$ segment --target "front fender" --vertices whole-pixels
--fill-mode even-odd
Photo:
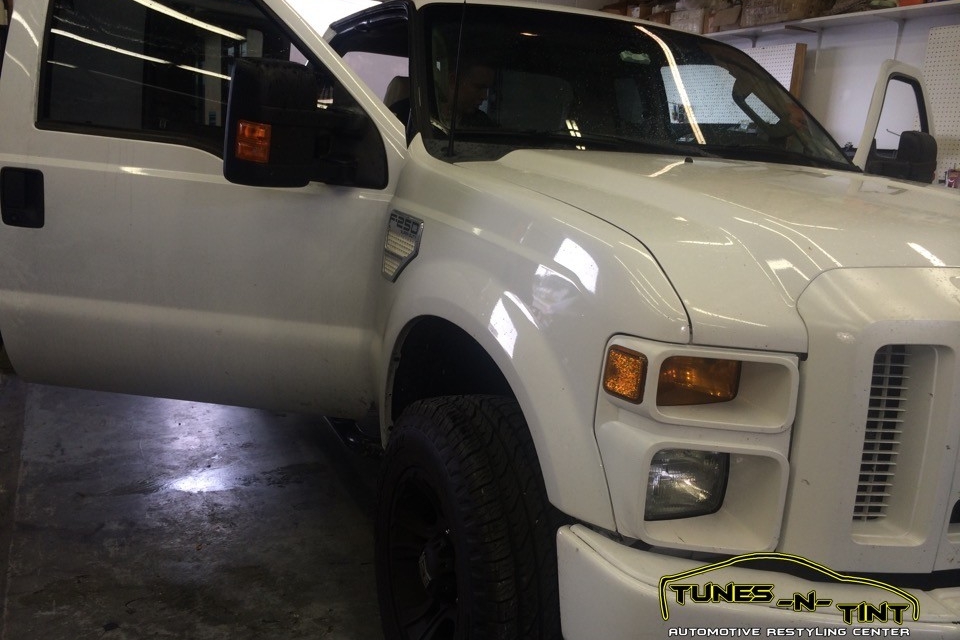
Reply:
[[[681,303],[651,255],[628,234],[591,215],[518,186],[472,173],[467,165],[451,165],[432,158],[415,142],[411,150],[412,159],[402,175],[394,208],[423,220],[422,242],[417,256],[384,292],[384,339],[379,359],[384,429],[391,424],[388,382],[394,348],[411,322],[426,315],[442,318],[469,334],[488,354],[508,382],[523,411],[539,456],[549,499],[562,512],[609,529],[615,528],[609,493],[594,430],[597,391],[607,341],[613,334],[625,332],[667,342],[686,343],[689,338],[688,320]]]
[[[424,315],[441,318],[467,332],[492,359],[512,389],[527,421],[536,448],[550,502],[565,513],[612,529],[614,524],[606,482],[593,429],[594,401],[587,402],[583,390],[595,390],[600,353],[584,353],[583,366],[574,371],[563,362],[563,355],[543,332],[528,308],[508,288],[488,286],[477,295],[470,295],[474,284],[484,275],[466,265],[434,262],[429,270],[419,269],[403,282],[409,294],[400,297],[389,322],[385,344],[396,344],[409,324]],[[428,271],[458,271],[464,278],[459,282],[446,278],[430,278]],[[392,354],[392,348],[382,355],[383,366],[387,367]],[[394,416],[387,416],[383,424],[392,424]],[[391,404],[385,401],[380,405],[388,412]]]

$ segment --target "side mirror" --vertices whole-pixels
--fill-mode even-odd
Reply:
[[[226,116],[223,167],[224,177],[231,182],[255,186],[302,187],[310,182],[314,168],[317,101],[317,81],[312,71],[303,65],[292,62],[264,59],[241,58],[237,60],[231,78]]]
[[[936,141],[934,137],[926,133],[918,131],[905,131],[901,134],[897,152],[891,157],[885,156],[877,152],[874,145],[867,157],[865,172],[895,178],[927,183],[932,183],[935,178],[936,171],[938,150]]]

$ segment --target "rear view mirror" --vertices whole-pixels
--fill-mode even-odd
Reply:
[[[310,69],[298,63],[266,59],[243,58],[236,61],[230,85],[225,127],[224,158],[224,177],[231,182],[257,186],[300,187],[310,183],[314,163],[317,102],[317,84],[315,76]]]

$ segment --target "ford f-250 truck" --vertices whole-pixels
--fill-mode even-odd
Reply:
[[[329,27],[312,25],[286,0],[15,0],[0,77],[0,333],[11,364],[24,379],[90,388],[359,418],[377,409],[384,447],[376,528],[376,567],[384,630],[388,638],[661,638],[676,635],[897,635],[944,639],[960,636],[960,198],[931,187],[930,129],[905,135],[896,157],[863,148],[856,167],[805,109],[741,51],[710,39],[612,15],[523,3],[388,1]],[[869,164],[894,179],[861,172]]]

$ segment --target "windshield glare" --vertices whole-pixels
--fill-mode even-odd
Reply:
[[[429,5],[424,9],[429,64],[427,101],[431,125],[425,136],[432,152],[446,157],[452,128],[457,160],[491,158],[519,148],[554,148],[638,151],[743,158],[850,169],[856,169],[820,125],[779,84],[743,52],[721,43],[655,26],[599,17],[498,6],[470,5]]]

